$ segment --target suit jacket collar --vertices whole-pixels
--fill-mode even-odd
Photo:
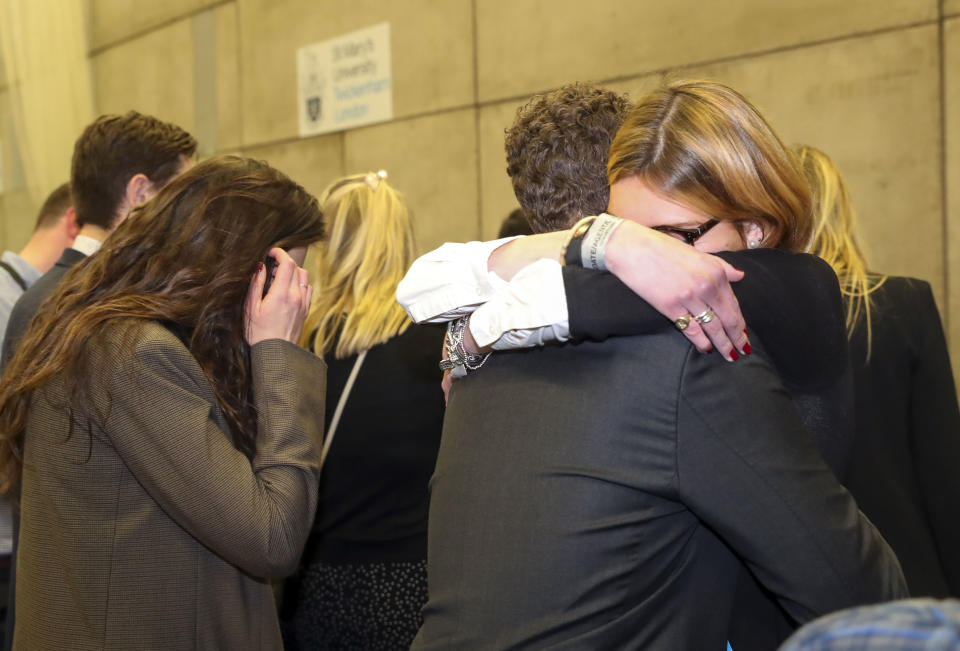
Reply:
[[[63,267],[68,269],[70,268],[88,256],[82,252],[72,248],[66,248],[59,259],[55,264],[55,266]]]

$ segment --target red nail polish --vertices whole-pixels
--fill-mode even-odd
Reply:
[[[706,349],[705,354],[709,354],[713,352],[713,348],[712,346],[708,346],[707,351]]]
[[[752,348],[751,346],[748,342],[743,345],[743,352],[748,355],[752,353]]]
[[[263,270],[264,268],[264,263],[262,262],[258,262],[257,268],[258,272]]]
[[[730,352],[730,356],[733,361],[737,361],[739,358],[739,356],[736,350],[731,350]]]

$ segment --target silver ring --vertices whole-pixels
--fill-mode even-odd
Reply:
[[[674,322],[675,327],[681,332],[687,329],[690,323],[691,319],[691,315],[687,314],[678,318]]]
[[[693,318],[700,324],[706,324],[711,322],[716,318],[716,314],[708,307],[705,311]]]

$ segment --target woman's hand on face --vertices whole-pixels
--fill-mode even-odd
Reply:
[[[267,294],[263,297],[263,289],[270,271],[261,263],[250,284],[245,306],[245,331],[247,343],[251,346],[261,341],[269,339],[281,339],[295,343],[298,342],[311,302],[313,290],[309,283],[307,271],[299,267],[285,250],[273,247],[268,254],[277,261],[274,277]]]
[[[704,253],[671,237],[626,220],[617,228],[606,247],[608,269],[659,312],[674,322],[682,316],[690,316],[689,324],[682,333],[702,352],[710,352],[713,347],[731,362],[750,350],[745,329],[746,325],[730,283],[742,279],[743,273],[718,257]],[[699,323],[694,317],[702,314],[709,309],[717,316],[708,323]]]

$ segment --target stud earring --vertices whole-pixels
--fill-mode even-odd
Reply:
[[[748,243],[749,248],[754,249],[758,247],[761,241],[757,240],[753,240]]]

